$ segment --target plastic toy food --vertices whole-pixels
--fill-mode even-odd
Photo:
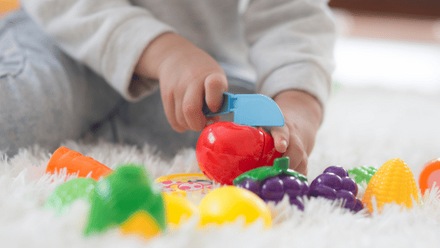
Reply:
[[[0,6],[0,14],[3,15],[9,11],[11,11],[18,10],[18,9],[20,6],[20,1],[18,0],[2,0]]]
[[[112,172],[112,170],[106,166],[102,164],[90,157],[85,156],[75,151],[69,149],[65,147],[60,147],[53,153],[50,159],[46,169],[46,173],[54,174],[65,168],[67,169],[67,174],[78,173],[78,177],[87,177],[91,172],[91,178],[98,180],[102,177]]]
[[[175,227],[179,225],[184,222],[188,219],[194,214],[198,212],[198,208],[195,204],[184,198],[179,196],[167,193],[163,193],[163,198],[165,203],[167,222],[171,227]]]
[[[245,189],[232,186],[226,186],[215,189],[204,197],[199,204],[200,218],[200,224],[202,227],[210,224],[221,224],[235,221],[239,218],[244,218],[245,225],[252,223],[257,220],[262,219],[266,228],[272,226],[272,220],[270,210],[263,200],[253,193]]]
[[[123,234],[130,234],[134,233],[146,239],[148,239],[158,234],[162,231],[161,227],[157,224],[156,220],[146,211],[140,210],[131,215],[126,221],[122,223],[120,229]]]
[[[440,158],[437,158],[427,163],[424,167],[420,175],[419,176],[419,187],[423,196],[426,190],[432,188],[434,184],[435,183],[437,187],[440,187]]]
[[[382,165],[371,179],[367,187],[363,196],[363,202],[368,208],[369,212],[373,212],[373,207],[372,198],[375,197],[378,209],[380,213],[386,203],[395,203],[411,208],[413,204],[413,200],[418,201],[418,191],[414,177],[408,166],[399,157],[388,161]]]
[[[325,169],[323,173],[315,178],[310,185],[309,192],[309,197],[323,197],[332,200],[339,200],[342,202],[342,206],[346,208],[356,212],[362,209],[362,203],[356,197],[358,192],[358,188],[356,183],[353,179],[348,176],[348,172],[343,168],[339,166],[330,166]]]
[[[367,184],[368,184],[372,176],[377,172],[377,168],[370,166],[371,167],[362,166],[360,167],[359,167],[349,170],[348,171],[349,176],[353,178],[356,182],[357,184],[361,184],[363,181]]]
[[[274,166],[263,166],[244,173],[236,178],[233,182],[235,186],[247,189],[258,195],[267,202],[271,201],[280,202],[286,193],[289,197],[290,205],[295,205],[303,211],[304,207],[300,197],[307,196],[309,188],[307,178],[303,175],[293,170],[288,169],[289,163],[289,157],[282,157],[274,160]]]
[[[109,175],[102,180],[97,182],[94,193],[91,199],[91,208],[88,223],[84,233],[87,235],[102,232],[110,228],[120,226],[123,233],[136,233],[146,238],[148,238],[158,233],[166,228],[166,217],[163,198],[161,193],[150,180],[143,168],[135,165],[127,165],[118,168],[115,172]]]
[[[46,207],[54,209],[59,213],[63,214],[67,212],[71,204],[75,201],[79,199],[83,199],[89,202],[95,188],[96,182],[94,179],[88,178],[76,178],[78,179],[73,179],[63,184],[59,185],[46,201]]]
[[[185,174],[178,174],[163,176],[156,179],[155,182],[159,187],[161,191],[176,195],[186,196],[188,192],[201,194],[203,195],[207,193],[212,190],[212,182],[204,174],[200,173],[187,173]]]
[[[196,149],[196,153],[199,166],[203,173],[210,179],[222,184],[232,185],[234,179],[241,174],[245,172],[259,167],[273,164],[273,160],[283,155],[274,149],[274,141],[271,135],[262,129],[228,122],[217,122],[206,127],[199,137]]]

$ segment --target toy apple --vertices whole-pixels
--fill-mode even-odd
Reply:
[[[274,141],[271,135],[262,129],[244,125],[236,124],[232,122],[218,122],[207,126],[201,134],[197,142],[196,153],[198,163],[200,168],[205,175],[212,180],[222,184],[232,185],[235,178],[241,174],[248,171],[259,167],[273,164],[273,160],[283,155],[274,149]]]

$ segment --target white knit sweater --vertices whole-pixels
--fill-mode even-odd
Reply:
[[[150,80],[140,96],[133,97],[128,92],[128,87],[132,79],[134,68],[143,50],[154,38],[165,32],[176,32],[213,56],[217,61],[230,63],[247,68],[253,68],[257,75],[256,89],[258,93],[265,94],[271,97],[284,90],[291,89],[299,89],[308,92],[324,103],[328,97],[333,66],[333,50],[335,35],[335,27],[331,12],[325,0],[251,0],[243,3],[236,0],[22,0],[23,7],[48,34],[58,42],[61,48],[74,58],[86,64],[103,77],[128,100],[136,101],[156,88],[157,82]]]

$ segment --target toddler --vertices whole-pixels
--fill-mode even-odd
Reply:
[[[209,121],[202,113],[203,100],[214,113],[220,108],[223,92],[264,94],[274,99],[284,115],[286,125],[270,129],[277,150],[290,158],[290,167],[302,173],[307,174],[307,160],[314,145],[316,133],[322,121],[324,106],[330,92],[335,28],[330,9],[325,0],[43,0],[22,0],[22,10],[3,19],[0,26],[0,149],[11,155],[20,147],[38,144],[54,149],[65,139],[76,139],[87,133],[104,136],[111,134],[116,140],[138,144],[147,143],[158,148],[165,154],[173,155],[183,147],[195,146],[199,132],[211,121],[219,121],[218,117]]]

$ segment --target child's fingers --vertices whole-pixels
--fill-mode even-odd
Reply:
[[[293,169],[296,171],[306,176],[307,176],[308,170],[307,163],[308,165],[308,158],[306,155],[306,157],[302,159],[299,165],[295,168]]]
[[[203,101],[203,88],[199,87],[195,84],[193,84],[187,89],[184,96],[183,101],[182,111],[187,124],[189,128],[194,131],[201,131],[205,127],[206,123],[206,119],[202,111]]]
[[[175,131],[179,132],[183,132],[185,131],[179,124],[176,118],[175,112],[176,113],[175,109],[176,109],[174,96],[173,93],[167,93],[169,94],[162,93],[162,100],[165,114],[168,121],[171,126]]]
[[[186,120],[183,109],[184,108],[183,103],[184,95],[185,91],[180,91],[176,90],[174,94],[175,101],[175,116],[177,123],[178,127],[174,129],[177,130],[175,131],[180,130],[177,132],[183,132],[189,129],[189,126]]]
[[[307,170],[308,156],[303,146],[301,141],[297,135],[290,133],[289,129],[286,125],[282,127],[273,127],[271,130],[271,134],[274,139],[275,148],[278,152],[283,153],[283,156],[289,157],[290,163],[289,168],[293,169],[305,175],[307,174]]]
[[[289,146],[285,154],[286,157],[287,155],[290,159],[290,163],[289,168],[293,169],[305,175],[307,175],[308,156],[300,139],[297,134],[291,134],[290,139]]]
[[[274,143],[275,147],[276,150],[281,153],[285,153],[286,152],[289,145],[290,133],[288,127],[285,125],[281,127],[272,127],[271,130],[271,134],[274,139]]]
[[[214,73],[207,76],[204,83],[205,93],[205,100],[207,104],[209,109],[214,112],[216,112],[220,110],[222,103],[223,97],[223,93],[228,91],[228,85],[226,77],[224,73]]]
[[[213,117],[207,118],[206,125],[207,126],[214,123],[219,122],[221,120],[221,116],[217,116]]]

